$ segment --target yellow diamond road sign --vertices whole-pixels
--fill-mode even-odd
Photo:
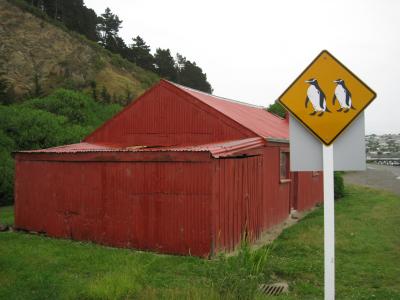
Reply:
[[[279,98],[280,103],[295,117],[319,139],[326,145],[330,145],[373,100],[377,94],[363,82],[332,55],[324,49]]]

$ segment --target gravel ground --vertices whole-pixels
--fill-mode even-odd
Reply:
[[[393,192],[400,195],[400,167],[396,167],[388,166],[373,164],[367,164],[367,171],[347,172],[344,175],[344,179],[346,183],[367,186],[378,189],[381,189]]]

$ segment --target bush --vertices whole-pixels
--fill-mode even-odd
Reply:
[[[13,203],[13,189],[14,181],[13,183],[14,175],[14,162],[12,158],[10,153],[6,151],[0,150],[0,206],[9,205]]]
[[[54,93],[49,96],[42,98],[33,99],[28,101],[23,104],[23,106],[28,107],[34,108],[46,111],[57,115],[66,117],[69,122],[76,124],[85,124],[88,119],[88,115],[85,113],[92,107],[91,99],[84,94],[68,90],[60,89]]]
[[[21,104],[15,104],[7,106],[0,104],[0,205],[11,204],[13,199],[13,188],[14,162],[11,155],[11,151],[37,149],[52,147],[65,144],[76,143],[80,141],[104,121],[110,118],[122,108],[118,105],[105,105],[95,102],[92,98],[82,93],[61,89],[46,97],[29,100]]]
[[[244,241],[241,245],[238,255],[233,257],[227,257],[223,254],[219,255],[215,262],[210,262],[209,272],[209,276],[212,288],[219,294],[221,298],[248,299],[253,299],[257,293],[258,287],[265,275],[263,274],[269,248],[263,248],[258,251],[252,250],[248,242]]]
[[[58,89],[52,94],[43,98],[31,99],[20,106],[33,108],[46,111],[56,115],[66,117],[69,123],[82,125],[83,126],[87,126],[96,127],[109,118],[110,118],[121,109],[121,105],[103,105],[95,101],[90,97],[84,93],[63,89]]]
[[[334,198],[337,199],[342,198],[344,195],[344,183],[342,175],[340,172],[334,172]]]
[[[283,118],[285,118],[286,114],[286,110],[285,109],[280,103],[276,101],[275,103],[269,105],[267,109],[267,111]]]
[[[12,158],[10,153],[15,146],[13,140],[8,137],[1,129],[0,131],[0,206],[7,205],[11,204],[13,200],[13,182],[14,166],[14,162]]]
[[[7,107],[0,107],[0,127],[8,137],[12,139],[15,143],[16,149],[21,150],[45,148],[57,145],[64,141],[63,134],[67,125],[67,119],[64,117],[56,116],[50,113],[40,110],[29,108],[13,106]]]

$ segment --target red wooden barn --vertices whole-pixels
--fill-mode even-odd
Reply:
[[[288,121],[267,112],[263,108],[211,95],[162,80],[126,108],[87,137],[81,143],[46,149],[16,153],[15,202],[16,228],[41,232],[50,236],[90,241],[112,246],[151,250],[159,252],[208,256],[222,250],[233,250],[246,232],[253,240],[259,238],[262,232],[287,218],[291,209],[306,210],[322,200],[322,174],[309,172],[289,173]]]

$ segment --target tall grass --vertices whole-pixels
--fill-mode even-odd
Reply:
[[[269,247],[264,247],[258,250],[251,249],[250,244],[247,240],[243,240],[240,246],[237,256],[228,257],[224,254],[220,254],[215,261],[214,261],[209,265],[208,274],[211,286],[222,299],[254,299],[257,293],[259,284],[261,283],[264,277],[264,271],[268,256],[269,251]]]

